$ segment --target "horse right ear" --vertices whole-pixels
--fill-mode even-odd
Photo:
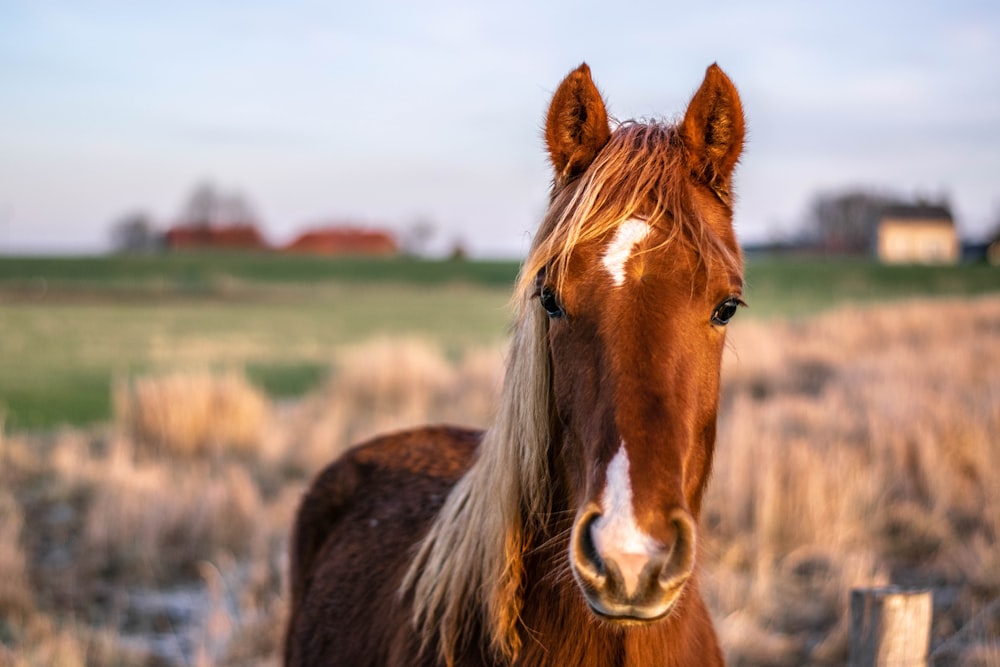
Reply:
[[[583,63],[563,80],[553,97],[547,116],[545,136],[548,150],[555,172],[556,185],[561,185],[584,172],[610,138],[610,131],[605,104],[591,77],[589,65]]]

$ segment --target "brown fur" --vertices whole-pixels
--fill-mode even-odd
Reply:
[[[429,428],[382,437],[355,448],[320,473],[300,504],[292,540],[291,614],[285,654],[286,665],[366,665],[421,664],[408,662],[415,655],[415,640],[409,623],[409,612],[398,604],[396,594],[413,545],[425,534],[429,522],[455,482],[468,467],[481,434],[472,430]]]
[[[484,666],[489,665],[719,665],[722,657],[696,581],[697,519],[713,456],[723,329],[710,321],[717,303],[740,295],[743,265],[731,226],[731,174],[743,145],[743,118],[736,90],[717,66],[709,68],[680,125],[625,123],[610,133],[603,101],[585,64],[568,76],[553,97],[545,134],[555,173],[552,203],[522,271],[515,297],[519,314],[496,422],[486,433],[431,427],[377,439],[350,452],[320,474],[303,500],[296,522],[291,551],[291,612],[285,653],[286,665]],[[616,594],[594,588],[576,569],[587,513],[599,499],[609,459],[627,442],[635,516],[643,531],[685,557],[668,583],[669,612],[663,619],[640,622],[598,616],[591,609],[594,596]],[[615,287],[601,268],[601,254],[621,220],[636,216],[653,226],[627,264],[627,286]],[[540,284],[557,293],[567,315],[549,320],[535,298]]]

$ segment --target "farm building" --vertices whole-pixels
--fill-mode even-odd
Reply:
[[[877,256],[883,263],[900,264],[910,263],[921,264],[952,264],[958,262],[960,255],[960,244],[952,215],[946,207],[940,206],[919,205],[915,206],[889,206],[881,213],[877,228]]]
[[[1000,266],[1000,233],[999,231],[992,240],[988,242],[986,250],[986,258],[989,264],[996,266]]]
[[[246,224],[234,224],[232,225],[180,225],[173,227],[167,231],[164,238],[166,247],[172,250],[266,250],[269,246],[255,225]]]
[[[350,226],[329,226],[305,231],[283,249],[287,252],[307,254],[336,255],[392,256],[398,254],[398,244],[393,234],[387,231]]]

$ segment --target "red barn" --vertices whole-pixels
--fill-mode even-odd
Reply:
[[[349,255],[390,256],[398,254],[399,248],[394,235],[388,231],[349,226],[330,226],[305,231],[283,249],[291,253],[330,255]]]
[[[255,226],[250,224],[235,224],[220,226],[190,225],[182,225],[176,226],[167,231],[165,235],[165,241],[167,248],[174,250],[268,250],[269,245]]]

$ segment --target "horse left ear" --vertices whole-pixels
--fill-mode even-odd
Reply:
[[[745,125],[742,107],[738,93],[731,79],[714,63],[708,68],[704,81],[690,102],[681,126],[681,132],[687,151],[687,159],[693,174],[715,192],[724,203],[731,204],[731,176],[742,151],[745,133]]]
[[[610,131],[605,104],[591,76],[589,66],[584,62],[563,80],[553,97],[547,116],[545,136],[550,157],[555,171],[556,183],[560,185],[581,174],[587,169],[610,138]]]

